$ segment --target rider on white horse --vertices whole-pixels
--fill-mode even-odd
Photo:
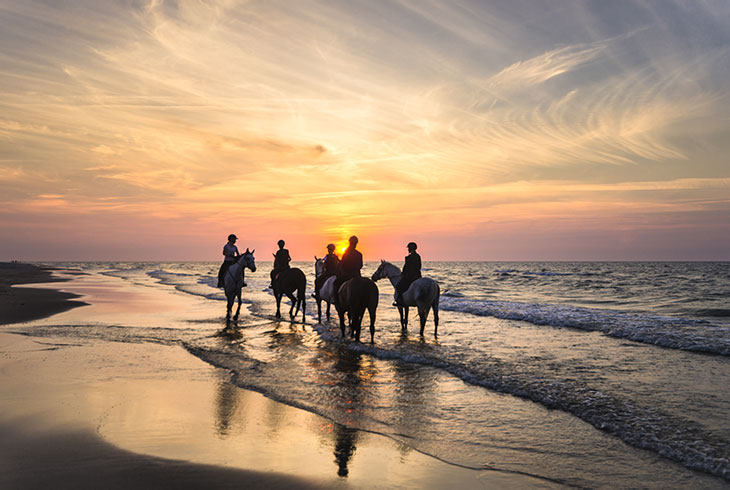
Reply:
[[[420,255],[416,253],[417,245],[415,242],[410,242],[406,245],[410,255],[405,257],[405,264],[402,271],[402,276],[395,288],[396,290],[396,302],[393,306],[405,306],[403,299],[403,294],[415,280],[421,278],[421,268],[422,264]]]
[[[335,245],[331,243],[327,245],[328,254],[322,259],[323,268],[322,272],[315,280],[315,290],[314,297],[317,298],[322,286],[328,278],[336,274],[340,260],[338,256],[334,253]]]
[[[234,233],[228,236],[228,241],[223,248],[224,261],[219,270],[217,288],[224,288],[224,279],[227,269],[236,262],[240,254],[236,245],[237,237]]]

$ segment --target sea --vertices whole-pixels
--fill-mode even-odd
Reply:
[[[218,262],[87,262],[49,264],[67,271],[110,276],[136,286],[167,289],[185,297],[204,298],[217,308],[214,316],[167,325],[162,315],[158,322],[129,322],[119,318],[65,329],[65,335],[114,341],[180,345],[191,355],[230,373],[231,383],[286,404],[324,416],[339,427],[341,456],[345,459],[356,452],[358,433],[379,433],[415,450],[459,467],[526,474],[568,486],[591,487],[716,488],[730,486],[730,262],[424,262],[423,274],[441,285],[439,333],[435,334],[432,314],[420,336],[417,315],[412,308],[407,331],[402,331],[393,301],[393,286],[386,280],[377,281],[380,295],[374,340],[371,344],[366,313],[361,342],[342,337],[334,306],[329,321],[324,311],[320,322],[313,297],[314,263],[292,262],[307,274],[306,320],[289,318],[289,302],[282,302],[283,319],[275,319],[275,302],[268,285],[271,262],[259,262],[256,273],[246,272],[243,309],[237,324],[225,324],[225,294],[215,287]],[[369,278],[381,262],[366,262],[362,273]]]

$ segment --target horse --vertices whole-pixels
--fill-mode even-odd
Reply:
[[[241,296],[241,292],[244,281],[244,272],[246,267],[255,273],[256,269],[254,255],[254,251],[251,251],[247,248],[244,254],[240,255],[236,262],[228,268],[224,277],[224,289],[227,300],[227,310],[226,321],[230,321],[233,302],[236,297],[238,300],[238,306],[233,319],[238,320],[242,303]]]
[[[406,306],[398,306],[402,330],[407,330],[409,306],[417,306],[420,322],[420,335],[424,335],[424,330],[430,308],[433,309],[434,321],[434,335],[436,336],[439,322],[438,309],[440,294],[440,288],[437,282],[429,278],[422,277],[414,281],[403,294],[402,299]],[[372,276],[372,280],[376,281],[385,277],[389,279],[394,288],[401,279],[402,274],[400,269],[393,264],[381,259],[381,264]]]
[[[275,277],[272,283],[277,308],[275,318],[281,318],[280,307],[282,296],[286,295],[292,303],[289,314],[292,321],[301,308],[302,314],[302,322],[306,322],[305,315],[305,300],[306,278],[303,272],[298,268],[291,268],[282,271]],[[297,294],[296,300],[292,294],[295,290]]]
[[[334,284],[335,276],[331,276],[323,283],[318,293],[314,295],[316,302],[317,300],[318,320],[321,324],[321,302],[325,301],[327,305],[326,314],[327,320],[330,320],[330,309],[331,305],[334,301]],[[317,258],[315,255],[315,282],[324,272],[324,258]]]
[[[374,343],[374,337],[376,313],[379,299],[379,291],[377,286],[371,279],[360,277],[355,277],[344,282],[340,287],[338,293],[338,302],[336,306],[339,316],[341,330],[343,338],[345,335],[345,329],[344,314],[347,313],[349,318],[351,336],[359,342],[360,338],[361,325],[366,308],[369,312],[370,322],[371,343]]]

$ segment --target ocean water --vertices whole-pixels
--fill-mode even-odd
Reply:
[[[421,337],[413,309],[407,333],[401,330],[392,300],[393,288],[387,281],[378,281],[380,295],[374,344],[370,344],[366,316],[361,344],[341,337],[334,307],[331,320],[317,321],[316,303],[309,295],[313,286],[313,263],[293,263],[308,275],[307,320],[287,318],[288,302],[282,320],[274,319],[275,301],[267,288],[270,263],[260,262],[256,273],[247,272],[243,295],[245,308],[236,326],[225,326],[225,296],[214,287],[219,263],[126,263],[53,263],[64,269],[113,277],[138,288],[166,288],[180,295],[207,299],[214,309],[170,326],[161,314],[159,321],[136,321],[114,317],[84,325],[41,324],[33,332],[126,342],[147,342],[182,345],[190,354],[231,373],[231,382],[280,401],[327,417],[338,424],[338,463],[342,469],[356,452],[359,431],[377,432],[443,461],[476,470],[493,469],[536,476],[552,482],[585,487],[724,487],[730,479],[730,263],[569,263],[425,262],[423,274],[441,283],[440,326],[436,337],[431,316]],[[366,263],[362,274],[370,277],[379,263]]]

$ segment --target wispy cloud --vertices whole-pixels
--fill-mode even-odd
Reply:
[[[226,229],[244,207],[262,239],[273,229],[291,230],[299,236],[354,227],[384,234],[400,230],[477,228],[487,221],[514,222],[536,216],[565,220],[572,213],[585,222],[593,212],[630,221],[630,208],[639,204],[651,215],[716,209],[726,188],[730,90],[730,40],[723,29],[730,24],[728,10],[704,3],[678,9],[669,1],[656,8],[641,1],[607,15],[584,1],[569,5],[531,4],[530,9],[479,2],[341,2],[147,1],[133,4],[14,2],[0,0],[0,203],[13,216],[87,216],[86,227],[111,214],[206,223],[206,233]],[[708,192],[716,204],[699,204]]]

